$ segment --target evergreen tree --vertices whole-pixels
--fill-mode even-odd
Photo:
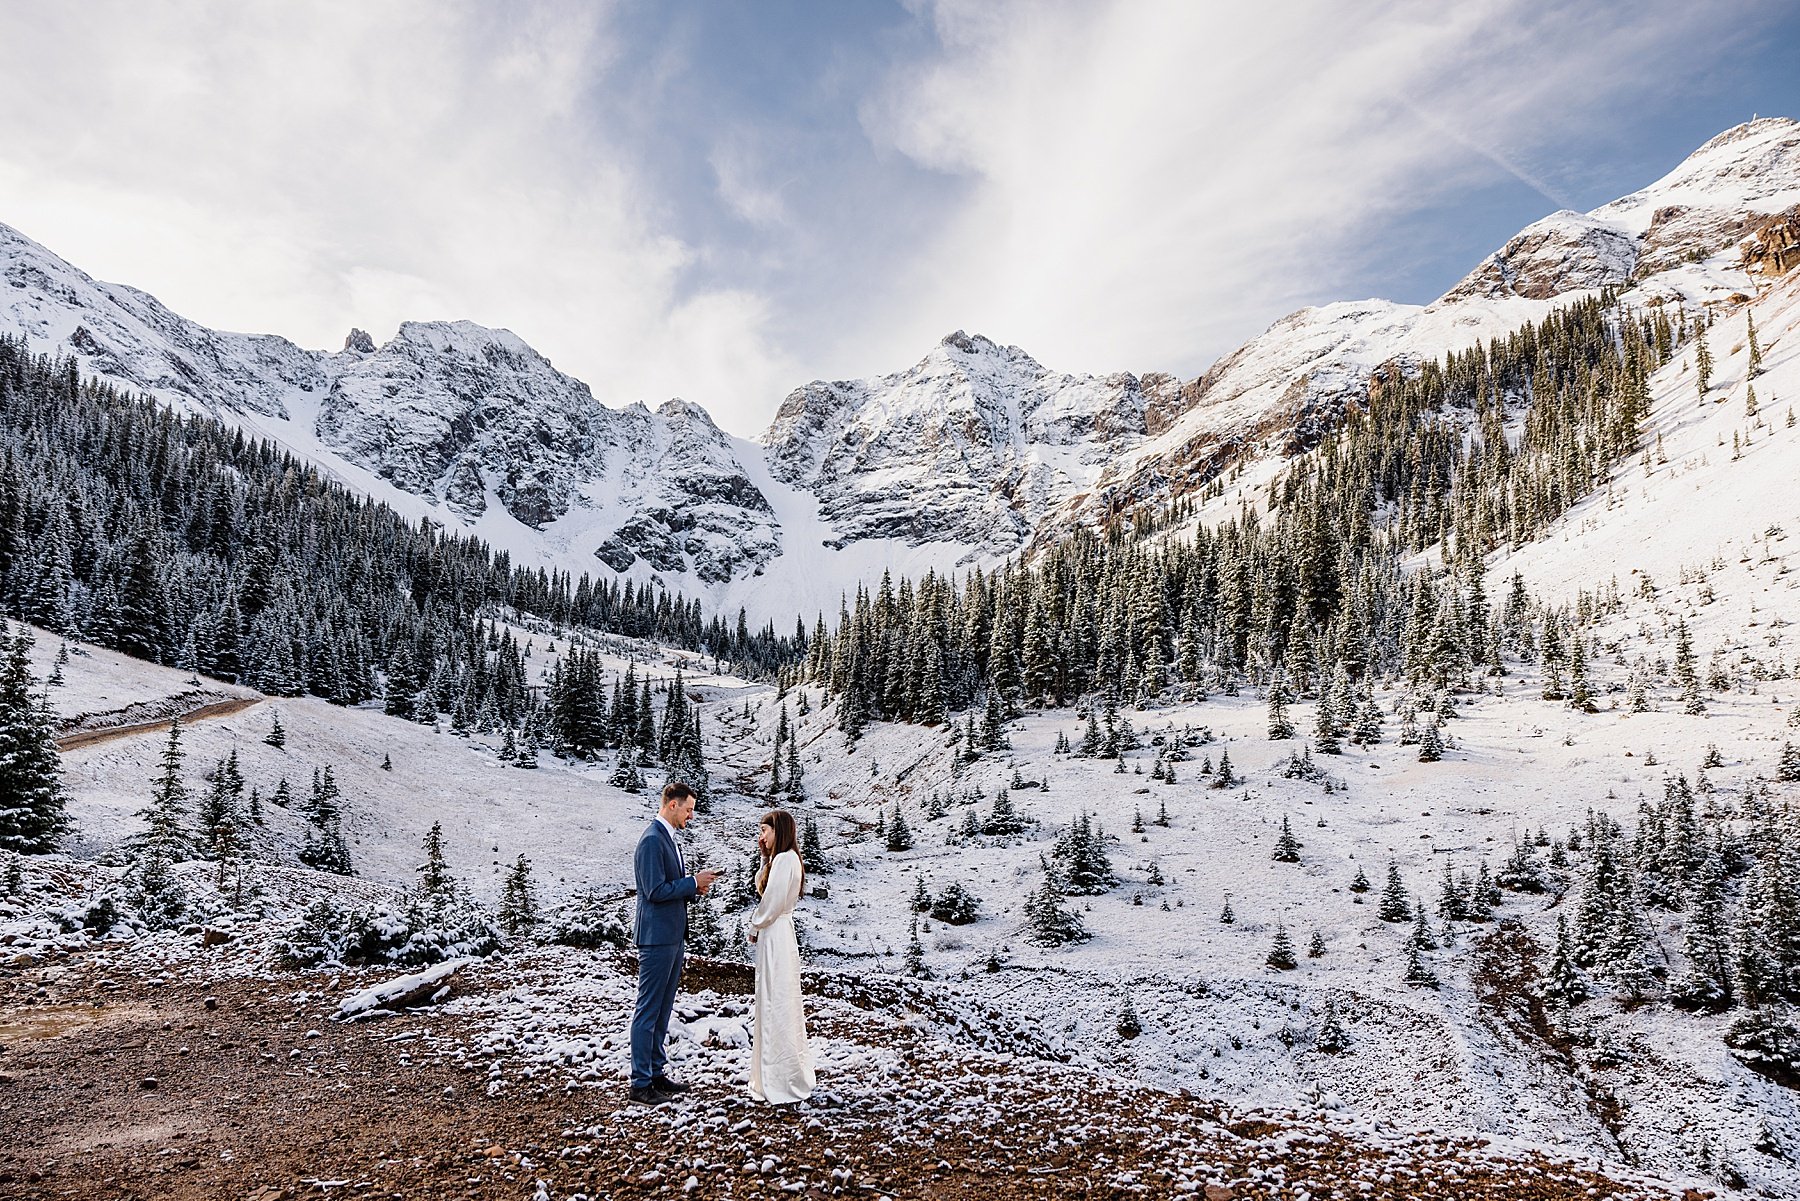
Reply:
[[[1587,677],[1587,665],[1581,637],[1576,637],[1572,643],[1570,655],[1570,670],[1569,707],[1580,712],[1593,713],[1597,711]]]
[[[642,792],[645,782],[638,768],[636,751],[631,746],[627,746],[619,752],[619,757],[614,771],[607,781],[612,786],[634,794]]]
[[[805,875],[827,875],[834,869],[824,854],[819,831],[814,817],[809,813],[804,819],[801,827],[800,852]]]
[[[1468,920],[1471,915],[1469,911],[1471,898],[1467,897],[1458,887],[1453,875],[1452,865],[1446,860],[1443,872],[1438,903],[1438,911],[1441,918],[1447,923],[1455,921]]]
[[[1701,329],[1696,340],[1696,380],[1700,396],[1703,400],[1710,386],[1714,362],[1704,329]]]
[[[728,944],[718,913],[713,892],[697,895],[689,905],[689,922],[686,942],[692,953],[704,956],[715,957],[748,945],[741,936],[734,943]]]
[[[1354,745],[1365,747],[1378,744],[1382,741],[1383,725],[1380,707],[1371,696],[1365,696],[1361,701],[1356,714],[1356,718],[1351,740]]]
[[[919,935],[919,924],[916,915],[910,922],[909,939],[904,962],[906,972],[909,976],[920,979],[929,979],[931,974],[924,960],[924,950]]]
[[[1074,754],[1082,757],[1093,758],[1102,756],[1102,741],[1096,717],[1090,708],[1087,720],[1086,729],[1079,747]]]
[[[1675,670],[1676,678],[1684,697],[1684,712],[1690,715],[1698,715],[1707,711],[1700,689],[1700,683],[1690,636],[1684,619],[1677,622]]]
[[[42,696],[35,696],[28,658],[31,637],[23,628],[16,635],[0,630],[0,849],[35,854],[54,850],[68,825],[60,759],[54,741],[50,711]]]
[[[1421,955],[1419,946],[1415,942],[1409,941],[1406,950],[1407,955],[1406,968],[1402,981],[1410,987],[1439,988],[1441,982]]]
[[[1360,864],[1349,888],[1352,893],[1359,894],[1370,891],[1372,886]]]
[[[1783,782],[1800,782],[1800,750],[1792,741],[1784,742],[1776,767],[1776,779]]]
[[[1081,811],[1058,841],[1052,856],[1061,872],[1064,893],[1075,895],[1095,895],[1106,892],[1118,883],[1104,848],[1104,834],[1096,827],[1087,811]]]
[[[1715,845],[1708,844],[1702,858],[1688,902],[1684,931],[1684,951],[1688,961],[1687,970],[1673,991],[1677,1001],[1690,1006],[1717,1010],[1729,1007],[1734,999],[1730,930],[1727,922],[1723,858]]]
[[[1315,709],[1314,748],[1323,754],[1341,754],[1341,745],[1339,741],[1339,723],[1334,700],[1330,692],[1322,687]]]
[[[1401,878],[1397,865],[1389,863],[1386,883],[1382,892],[1378,915],[1380,920],[1392,923],[1406,922],[1412,915],[1409,897]]]
[[[1319,958],[1325,955],[1327,948],[1321,933],[1315,930],[1310,937],[1307,950],[1308,958]]]
[[[1288,704],[1293,700],[1287,689],[1284,677],[1278,670],[1269,687],[1268,735],[1271,740],[1284,740],[1294,738],[1296,731],[1288,711]]]
[[[191,844],[183,826],[187,808],[188,794],[181,777],[184,755],[180,747],[182,725],[178,717],[171,720],[169,737],[161,757],[161,772],[153,788],[150,803],[137,815],[146,822],[147,831],[143,838],[144,844],[159,853],[163,859],[171,861],[186,856],[191,850]]]
[[[423,841],[425,862],[416,869],[420,877],[419,890],[427,904],[434,913],[440,913],[454,900],[457,888],[455,879],[450,872],[445,853],[441,822],[434,822]]]
[[[1293,834],[1288,816],[1284,814],[1281,831],[1275,846],[1272,857],[1275,862],[1298,863],[1301,858],[1300,853],[1301,845]]]
[[[1438,948],[1438,942],[1431,929],[1423,902],[1419,900],[1416,904],[1413,915],[1413,928],[1409,940],[1412,945],[1422,950],[1434,950]]]
[[[277,749],[285,748],[286,734],[278,709],[273,714],[272,728],[263,741],[268,745]]]
[[[1131,995],[1128,991],[1124,997],[1115,1025],[1115,1030],[1120,1037],[1129,1041],[1139,1037],[1143,1031],[1143,1027],[1134,1005]]]
[[[301,862],[319,870],[341,875],[354,874],[346,841],[342,832],[342,797],[335,780],[333,769],[328,765],[321,769],[315,769],[307,814],[311,825],[298,856]]]
[[[244,784],[234,749],[227,758],[216,764],[209,787],[202,800],[198,816],[202,837],[212,857],[221,857],[226,846],[236,847],[239,843],[244,815],[242,809],[242,795]]]
[[[790,738],[787,745],[787,754],[785,787],[787,796],[791,803],[802,803],[807,799],[803,783],[804,771],[797,749],[797,740]]]
[[[1547,998],[1559,1006],[1572,1007],[1586,1000],[1591,994],[1588,984],[1577,963],[1565,915],[1559,913],[1557,919],[1557,934],[1550,972],[1545,987]]]
[[[1441,760],[1443,747],[1436,720],[1425,725],[1420,734],[1418,758],[1419,762],[1436,762]]]
[[[1293,943],[1279,918],[1272,947],[1266,959],[1267,965],[1278,970],[1294,970],[1298,965]]]
[[[886,847],[888,851],[897,853],[909,850],[914,846],[913,836],[899,804],[897,802],[892,820],[888,823],[886,831]]]
[[[419,717],[416,700],[419,687],[418,670],[411,646],[403,642],[396,645],[388,660],[384,711],[389,715],[413,721]]]
[[[520,854],[514,864],[507,871],[503,881],[499,917],[500,924],[510,934],[516,936],[531,934],[538,921],[538,906],[535,887],[531,875],[531,863],[524,854]]]
[[[981,826],[981,834],[993,836],[1008,836],[1022,833],[1025,828],[1024,822],[1017,813],[1012,802],[1009,789],[1003,789],[997,791],[994,797],[990,814]]]
[[[1088,940],[1091,935],[1077,914],[1064,907],[1062,885],[1053,866],[1046,865],[1044,883],[1028,897],[1025,907],[1027,922],[1026,939],[1037,945],[1051,947]]]

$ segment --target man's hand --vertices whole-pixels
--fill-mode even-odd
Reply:
[[[751,945],[756,945],[758,938],[758,931],[752,928],[747,931],[747,942]]]
[[[698,893],[703,895],[707,893],[721,873],[716,870],[708,869],[695,873]]]

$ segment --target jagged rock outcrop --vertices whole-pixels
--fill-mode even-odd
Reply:
[[[1447,294],[1440,303],[1483,297],[1517,296],[1545,301],[1568,292],[1592,289],[1628,282],[1639,253],[1636,241],[1629,233],[1588,215],[1564,210],[1532,224],[1492,255]]]
[[[909,370],[871,380],[814,382],[787,396],[763,440],[772,475],[819,497],[821,511],[844,539],[891,538],[910,544],[956,543],[990,556],[1006,555],[1019,547],[1065,497],[1088,486],[1113,458],[1144,440],[1152,423],[1165,429],[1184,402],[1180,383],[1169,375],[1076,376],[1050,371],[1020,349],[956,331]]]
[[[1740,252],[1746,273],[1771,277],[1785,274],[1800,263],[1800,204],[1760,224],[1743,244]]]
[[[585,385],[561,373],[514,334],[467,323],[408,323],[388,343],[369,353],[355,348],[336,358],[335,376],[318,414],[316,431],[323,442],[406,491],[423,496],[446,496],[464,516],[475,517],[485,510],[488,491],[520,522],[537,529],[567,512],[575,489],[593,455],[603,412]]]

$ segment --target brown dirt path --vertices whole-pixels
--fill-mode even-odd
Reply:
[[[139,734],[169,730],[174,718],[162,718],[154,720],[101,729],[77,731],[57,738],[56,744],[59,751],[65,752]],[[262,702],[260,697],[244,697],[215,702],[199,706],[180,715],[180,720],[186,723],[224,716],[242,711]]]

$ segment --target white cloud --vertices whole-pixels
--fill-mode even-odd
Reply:
[[[786,224],[790,218],[779,190],[762,183],[758,166],[743,138],[721,140],[713,149],[708,160],[713,171],[719,196],[731,211],[742,220],[754,226],[771,227]]]
[[[1138,0],[1107,4],[941,0],[930,10],[942,49],[927,61],[900,64],[863,112],[870,136],[934,170],[968,176],[972,193],[933,246],[922,248],[892,305],[877,315],[864,339],[902,338],[915,346],[958,325],[1023,345],[1051,365],[1076,370],[1172,368],[1190,373],[1299,304],[1334,299],[1386,222],[1497,167],[1548,193],[1529,161],[1635,89],[1667,85],[1666,60],[1678,51],[1696,68],[1707,55],[1700,17],[1673,3],[1618,8],[1494,2],[1350,5],[1324,0],[1253,6]]]
[[[696,252],[659,227],[660,202],[590,103],[620,51],[604,7],[575,2],[497,8],[474,3],[164,4],[112,3],[10,7],[4,19],[9,65],[0,75],[0,105],[11,131],[0,143],[0,217],[95,275],[148,289],[176,310],[214,327],[282,333],[304,344],[335,348],[353,324],[385,338],[405,319],[466,318],[515,330],[614,405],[687,393],[733,428],[756,429],[791,378],[766,345],[763,308],[736,293],[697,296],[683,278]],[[737,349],[739,371],[703,370],[723,345]]]
[[[813,108],[756,105],[687,85],[717,69],[687,16],[663,36],[628,45],[610,7],[567,0],[518,5],[431,3],[46,2],[8,5],[0,23],[10,62],[0,77],[0,217],[97,276],[143,287],[195,320],[334,348],[353,324],[385,338],[402,319],[466,318],[514,330],[613,404],[685,395],[735,433],[760,433],[783,394],[806,378],[895,371],[958,326],[1017,343],[1064,370],[1197,370],[1292,307],[1343,296],[1344,281],[1380,253],[1397,215],[1503,171],[1555,196],[1548,152],[1618,116],[1620,100],[1706,70],[1731,26],[1684,3],[1568,6],[1545,0],[1229,6],[1174,0],[943,0],[918,10],[937,35],[925,52],[864,78],[862,65],[894,52],[877,36],[812,95],[858,103],[869,144],[846,145]]]

